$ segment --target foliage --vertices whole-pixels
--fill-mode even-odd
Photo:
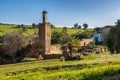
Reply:
[[[63,53],[64,54],[65,54],[69,53],[70,55],[71,56],[72,56],[73,50],[76,49],[77,49],[77,51],[82,48],[79,46],[79,44],[78,40],[77,40],[72,39],[68,41],[62,45],[61,49]],[[68,48],[69,52],[67,50]]]
[[[37,28],[36,27],[35,23],[33,23],[32,26],[33,29]]]
[[[1,58],[2,56],[2,60],[6,60],[2,62],[4,63],[8,63],[15,62],[24,58],[23,52],[26,50],[22,47],[24,47],[24,39],[22,33],[17,31],[15,31],[7,33],[4,37],[2,48],[1,50],[0,50],[2,54]]]
[[[97,32],[95,33],[99,33],[101,30],[101,28],[100,27],[97,27],[93,29]]]
[[[64,56],[66,60],[70,60],[73,59],[73,53],[72,55],[73,52],[77,54],[79,49],[81,48],[77,39],[74,39],[74,37],[69,36],[68,32],[67,34],[67,29],[68,28],[64,27],[62,32],[63,34],[62,38],[61,49]],[[80,56],[74,56],[74,59],[80,59]]]
[[[74,37],[75,35],[75,39],[80,39],[91,38],[96,32],[92,30],[85,30],[84,32],[80,33],[79,32],[73,35]]]
[[[108,34],[105,39],[105,44],[108,48],[111,53],[117,52],[115,53],[120,53],[120,45],[119,47],[120,43],[120,26],[119,22],[120,24],[119,20],[116,22],[116,26],[111,28]],[[114,34],[113,35],[113,33],[114,33]]]
[[[83,25],[85,31],[88,27],[88,24],[86,23],[83,24]]]
[[[54,44],[60,44],[61,43],[62,33],[57,31],[53,31],[51,37],[51,43]]]
[[[16,52],[18,50],[22,48],[24,44],[24,41],[22,33],[21,33],[17,31],[15,31],[7,33],[4,37],[4,46],[8,54],[13,54],[13,56]]]
[[[75,22],[74,27],[71,28],[77,29],[81,29],[81,28],[80,24],[79,26],[77,22],[76,24]]]
[[[78,26],[78,23],[75,23],[74,26],[74,28],[78,28],[79,24]]]

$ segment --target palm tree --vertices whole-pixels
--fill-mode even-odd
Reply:
[[[67,54],[67,53],[71,56],[72,56],[73,50],[74,49],[76,48],[77,50],[81,48],[79,44],[78,40],[76,40],[72,39],[72,40],[68,42],[63,45],[62,45],[61,49],[63,53],[63,54]]]

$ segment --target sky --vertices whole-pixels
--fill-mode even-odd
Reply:
[[[48,21],[52,24],[56,26],[73,27],[74,24],[77,23],[82,26],[84,22],[85,24],[86,22],[89,26],[90,27],[102,27],[106,25],[114,25],[114,23],[118,20],[116,19],[120,19],[120,0],[0,0],[0,23],[4,23],[19,24],[30,24],[35,23],[37,24],[42,22],[42,11],[45,10],[48,12]]]

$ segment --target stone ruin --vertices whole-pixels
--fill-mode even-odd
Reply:
[[[43,54],[49,54],[50,53],[51,39],[51,24],[47,22],[47,11],[43,11],[42,16],[43,14],[43,22],[39,24],[39,28],[38,26],[39,30],[39,32],[38,32],[40,44],[39,44],[41,49],[40,53]]]

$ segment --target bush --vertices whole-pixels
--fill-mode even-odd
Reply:
[[[6,49],[7,53],[14,56],[17,51],[17,50],[21,49],[24,45],[24,41],[22,33],[17,31],[15,31],[7,33],[4,37],[4,48]]]
[[[2,48],[4,50],[0,50],[1,52],[0,53],[4,53],[2,55],[2,60],[3,58],[6,62],[4,63],[13,62],[14,62],[22,60],[24,58],[23,53],[25,50],[24,48],[24,51],[22,47],[24,47],[24,38],[21,32],[15,31],[14,31],[12,32],[7,33],[4,37]]]
[[[83,39],[87,38],[85,39],[90,38],[95,34],[95,31],[85,30],[84,32],[80,33],[79,32],[73,35],[73,37],[74,35],[76,39]]]
[[[62,37],[62,33],[57,31],[53,31],[52,34],[51,39],[51,43],[54,44],[60,44],[61,42]]]
[[[115,53],[120,53],[120,45],[119,47],[120,43],[120,26],[119,22],[117,22],[118,24],[114,27],[112,27],[108,33],[108,34],[105,38],[105,44],[110,52],[112,53],[117,52]],[[113,35],[113,33],[114,33],[114,34]]]

